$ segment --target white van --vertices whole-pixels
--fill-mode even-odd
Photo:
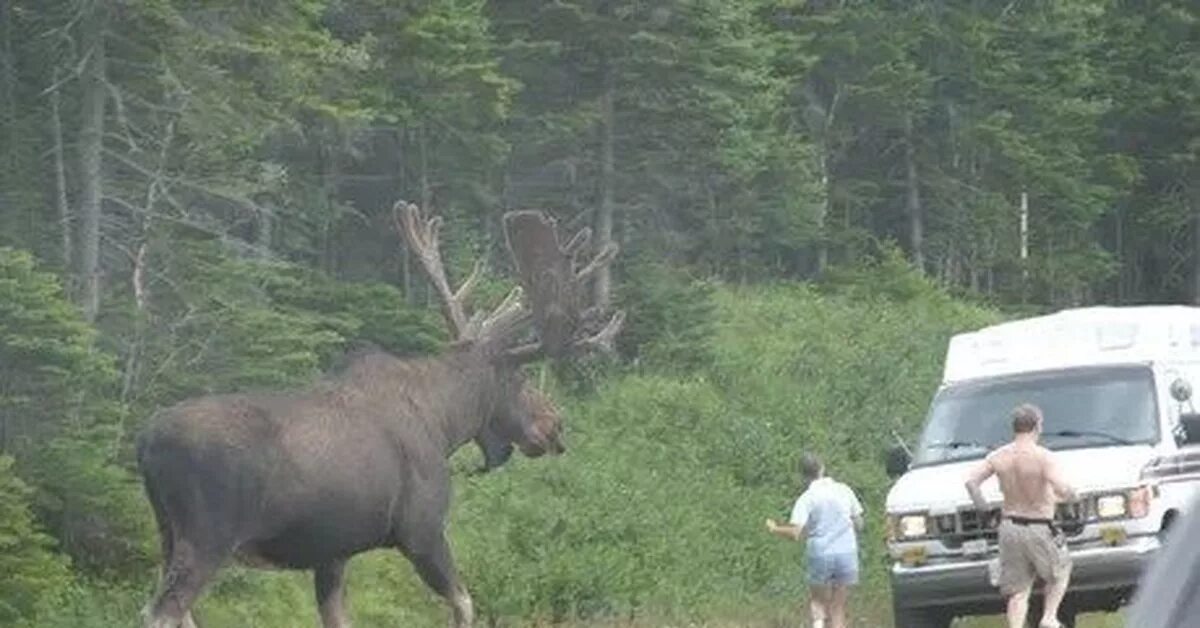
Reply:
[[[1142,571],[1158,550],[1165,531],[1184,510],[1200,483],[1200,416],[1193,407],[1192,390],[1200,388],[1200,308],[1179,306],[1086,307],[1001,324],[951,338],[942,383],[933,399],[920,438],[911,451],[901,446],[889,452],[888,473],[896,479],[886,501],[895,623],[898,628],[945,628],[958,616],[1002,613],[1004,601],[990,579],[989,564],[995,559],[1000,493],[994,476],[982,488],[992,508],[981,516],[963,487],[968,470],[995,447],[1011,439],[1011,410],[1026,401],[1042,407],[1045,419],[1042,444],[1055,451],[1067,477],[1081,495],[1078,502],[1060,505],[1057,518],[1067,537],[1075,568],[1061,618],[1070,627],[1077,613],[1117,609],[1129,599]]]

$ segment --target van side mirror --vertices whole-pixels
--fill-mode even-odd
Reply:
[[[1191,386],[1186,380],[1180,379],[1175,379],[1170,385],[1169,390],[1173,399],[1180,403],[1186,402],[1191,399],[1192,391]]]
[[[1200,413],[1181,413],[1179,418],[1180,424],[1180,432],[1177,436],[1177,440],[1178,444],[1183,445],[1188,444],[1193,445],[1200,444]]]
[[[899,445],[896,445],[889,449],[886,455],[885,467],[888,476],[893,479],[897,478],[904,474],[908,470],[911,463],[911,459],[905,448]],[[1200,431],[1196,434],[1200,437]]]

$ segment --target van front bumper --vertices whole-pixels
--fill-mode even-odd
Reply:
[[[898,608],[943,608],[962,614],[972,614],[976,612],[993,612],[1004,603],[998,589],[989,582],[987,566],[989,559],[928,564],[910,567],[895,562],[891,572],[892,596]],[[1156,534],[1130,538],[1121,545],[1071,549],[1072,569],[1066,603],[1079,611],[1100,610],[1132,592],[1144,570],[1161,546]]]

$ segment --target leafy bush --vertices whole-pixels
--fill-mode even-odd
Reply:
[[[34,620],[43,615],[60,601],[70,580],[67,560],[53,551],[54,540],[41,532],[35,522],[28,501],[32,492],[13,472],[13,458],[0,455],[0,573],[4,574],[0,581],[0,626],[37,625]]]
[[[707,365],[711,356],[710,347],[715,315],[712,298],[713,287],[710,283],[692,278],[684,271],[656,261],[643,261],[632,265],[619,287],[618,302],[627,312],[626,324],[618,338],[618,349],[626,360],[647,362],[649,366],[659,369],[688,369]]]
[[[150,534],[148,511],[131,474],[121,464],[124,408],[113,400],[119,385],[114,361],[94,346],[95,333],[67,300],[55,276],[37,270],[30,255],[10,249],[0,249],[0,382],[0,452],[10,452],[15,458],[15,468],[34,489],[30,502],[41,523],[80,568],[131,572],[146,564]]]

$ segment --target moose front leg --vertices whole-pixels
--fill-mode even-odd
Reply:
[[[345,611],[345,560],[337,560],[316,568],[314,575],[314,584],[316,597],[323,628],[350,628],[350,623]]]
[[[413,564],[420,577],[432,590],[444,598],[451,607],[452,613],[451,625],[455,628],[470,628],[474,618],[473,602],[466,588],[459,580],[450,551],[449,545],[444,535],[440,533],[423,544],[402,544],[400,549]]]

